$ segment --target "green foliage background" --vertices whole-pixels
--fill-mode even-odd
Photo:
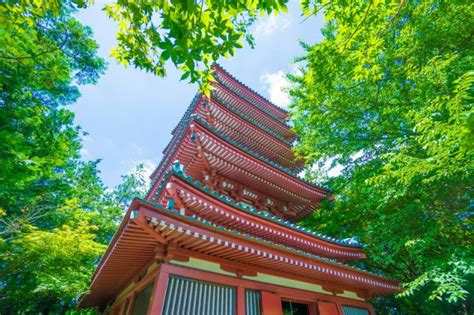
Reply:
[[[471,1],[361,1],[358,6],[351,6],[343,1],[332,1],[323,8],[326,24],[323,41],[313,46],[304,45],[307,54],[298,59],[301,73],[290,76],[293,82],[291,111],[295,130],[301,136],[296,152],[307,156],[309,176],[330,186],[336,195],[336,202],[326,204],[304,223],[308,226],[338,236],[357,235],[367,245],[365,266],[400,280],[406,290],[396,298],[380,300],[377,306],[381,313],[442,314],[473,313],[474,241],[472,202],[473,122],[472,109],[474,82],[474,57],[473,53],[474,7]],[[343,166],[342,174],[329,178],[320,170],[329,164]]]
[[[301,136],[295,151],[307,158],[307,178],[331,187],[336,198],[335,202],[327,202],[302,224],[318,231],[339,237],[357,236],[365,243],[368,257],[360,266],[400,280],[406,290],[401,295],[374,300],[377,311],[383,314],[473,314],[474,235],[472,202],[473,136],[474,124],[472,110],[474,79],[473,59],[474,7],[472,1],[412,0],[301,0],[304,16],[321,14],[325,17],[324,40],[314,45],[302,44],[306,52],[295,60],[300,72],[290,75],[292,103],[290,111],[295,131]],[[123,183],[110,192],[106,190],[98,174],[97,161],[83,162],[79,156],[81,130],[74,125],[73,114],[66,108],[79,97],[77,84],[94,84],[104,69],[104,61],[96,55],[98,45],[91,39],[91,31],[73,18],[73,12],[89,4],[82,0],[68,1],[12,0],[0,3],[0,160],[0,236],[0,313],[70,313],[80,293],[85,292],[94,265],[114,231],[131,196],[143,193],[143,171],[126,176]],[[106,5],[106,13],[118,23],[118,46],[111,54],[119,61],[165,77],[165,63],[172,63],[183,72],[182,78],[197,83],[208,96],[212,79],[210,66],[221,57],[232,56],[244,43],[254,44],[249,28],[259,15],[285,13],[287,0],[254,0],[152,1],[128,0]],[[340,175],[327,177],[327,166],[342,168]]]
[[[79,96],[77,84],[93,84],[104,71],[104,61],[97,56],[97,43],[91,39],[91,30],[78,22],[71,14],[86,4],[79,1],[11,1],[0,4],[0,87],[0,303],[0,314],[61,314],[75,309],[77,298],[88,289],[90,278],[96,263],[113,234],[132,195],[139,196],[144,194],[143,166],[134,173],[124,176],[122,184],[110,191],[102,184],[97,167],[99,161],[83,162],[79,154],[81,129],[74,125],[74,115],[66,106],[72,104]]]

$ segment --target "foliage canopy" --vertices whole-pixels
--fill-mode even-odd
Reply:
[[[357,234],[368,246],[368,267],[400,279],[407,290],[397,299],[405,311],[416,313],[468,312],[472,305],[472,281],[474,277],[473,218],[470,203],[472,199],[473,124],[472,107],[474,83],[473,4],[468,1],[438,1],[407,2],[362,1],[350,7],[345,1],[332,1],[323,9],[326,22],[323,41],[313,46],[305,46],[306,54],[300,58],[300,74],[291,76],[294,86],[291,92],[293,102],[291,109],[296,132],[302,137],[296,151],[305,155],[312,169],[321,169],[328,164],[344,166],[342,174],[329,179],[321,173],[313,172],[313,178],[329,183],[337,195],[337,203],[327,205],[305,223],[335,235]]]
[[[210,68],[221,56],[227,57],[235,54],[235,49],[243,47],[243,39],[253,46],[253,36],[246,31],[259,14],[285,12],[287,0],[268,0],[264,1],[252,0],[241,1],[237,0],[213,0],[191,1],[171,0],[173,1],[118,1],[106,6],[106,11],[109,16],[118,22],[119,30],[117,34],[118,46],[112,51],[112,55],[120,62],[126,65],[130,64],[162,77],[166,75],[165,64],[169,60],[183,72],[182,79],[188,79],[192,82],[197,82],[202,90],[208,95],[210,87],[210,83],[213,79]]]
[[[123,207],[132,192],[139,192],[143,181],[143,167],[136,173],[125,177],[123,183],[109,193],[99,178],[97,166],[98,161],[84,162],[80,160],[81,130],[74,125],[74,115],[66,106],[75,102],[79,95],[78,84],[94,84],[104,69],[104,60],[97,56],[97,44],[92,38],[90,29],[81,25],[72,14],[86,3],[79,1],[8,1],[0,4],[0,87],[0,310],[0,314],[51,313],[61,314],[75,307],[78,296],[88,289],[90,277],[97,261],[114,232],[123,212]]]

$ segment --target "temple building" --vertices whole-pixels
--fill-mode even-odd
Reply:
[[[163,152],[163,159],[152,175],[152,186],[146,198],[134,200],[93,275],[90,290],[80,301],[80,307],[94,307],[107,314],[153,314],[176,315],[186,314],[221,315],[312,315],[337,314],[352,315],[375,314],[369,301],[373,297],[393,294],[401,291],[398,282],[354,267],[348,264],[365,258],[363,246],[353,239],[335,239],[302,227],[296,224],[317,209],[322,199],[331,198],[330,191],[296,176],[303,168],[304,162],[295,158],[291,147],[297,136],[287,124],[288,113],[270,102],[236,79],[218,65],[214,65],[214,88],[209,99],[203,95],[197,95],[172,133],[172,139]]]

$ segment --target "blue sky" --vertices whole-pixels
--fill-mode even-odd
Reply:
[[[180,74],[170,64],[167,78],[159,78],[140,70],[119,65],[110,57],[110,50],[115,44],[115,23],[107,17],[102,10],[105,1],[96,0],[92,6],[78,13],[77,17],[82,23],[91,27],[94,33],[94,38],[100,44],[99,54],[107,60],[108,68],[97,84],[81,87],[81,98],[71,108],[76,114],[76,123],[90,134],[83,138],[82,156],[84,160],[103,159],[99,166],[105,185],[114,186],[120,182],[120,176],[129,172],[139,163],[143,163],[150,173],[163,157],[161,152],[170,139],[170,133],[181,117],[197,91],[197,87],[188,83],[179,81]],[[302,55],[303,51],[298,43],[299,39],[311,44],[321,39],[322,18],[318,16],[305,20],[300,16],[299,1],[291,1],[288,14],[260,18],[252,28],[256,41],[256,49],[245,48],[238,50],[235,57],[218,61],[222,66],[240,80],[278,105],[285,106],[289,101],[286,94],[280,90],[285,86],[284,72],[293,71],[292,62],[295,56]]]

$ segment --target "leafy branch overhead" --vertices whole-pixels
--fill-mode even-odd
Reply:
[[[202,91],[209,93],[212,78],[210,66],[221,57],[234,56],[236,48],[242,48],[244,40],[253,47],[253,37],[248,32],[248,28],[255,20],[258,15],[286,12],[286,6],[287,0],[274,0],[260,1],[256,0],[238,1],[212,0],[190,1],[174,0],[138,1],[121,1],[105,6],[106,13],[118,23],[119,29],[117,35],[118,45],[111,54],[121,63],[126,65],[130,64],[162,77],[166,75],[165,64],[170,61],[183,72],[181,79],[188,79],[199,84]]]

